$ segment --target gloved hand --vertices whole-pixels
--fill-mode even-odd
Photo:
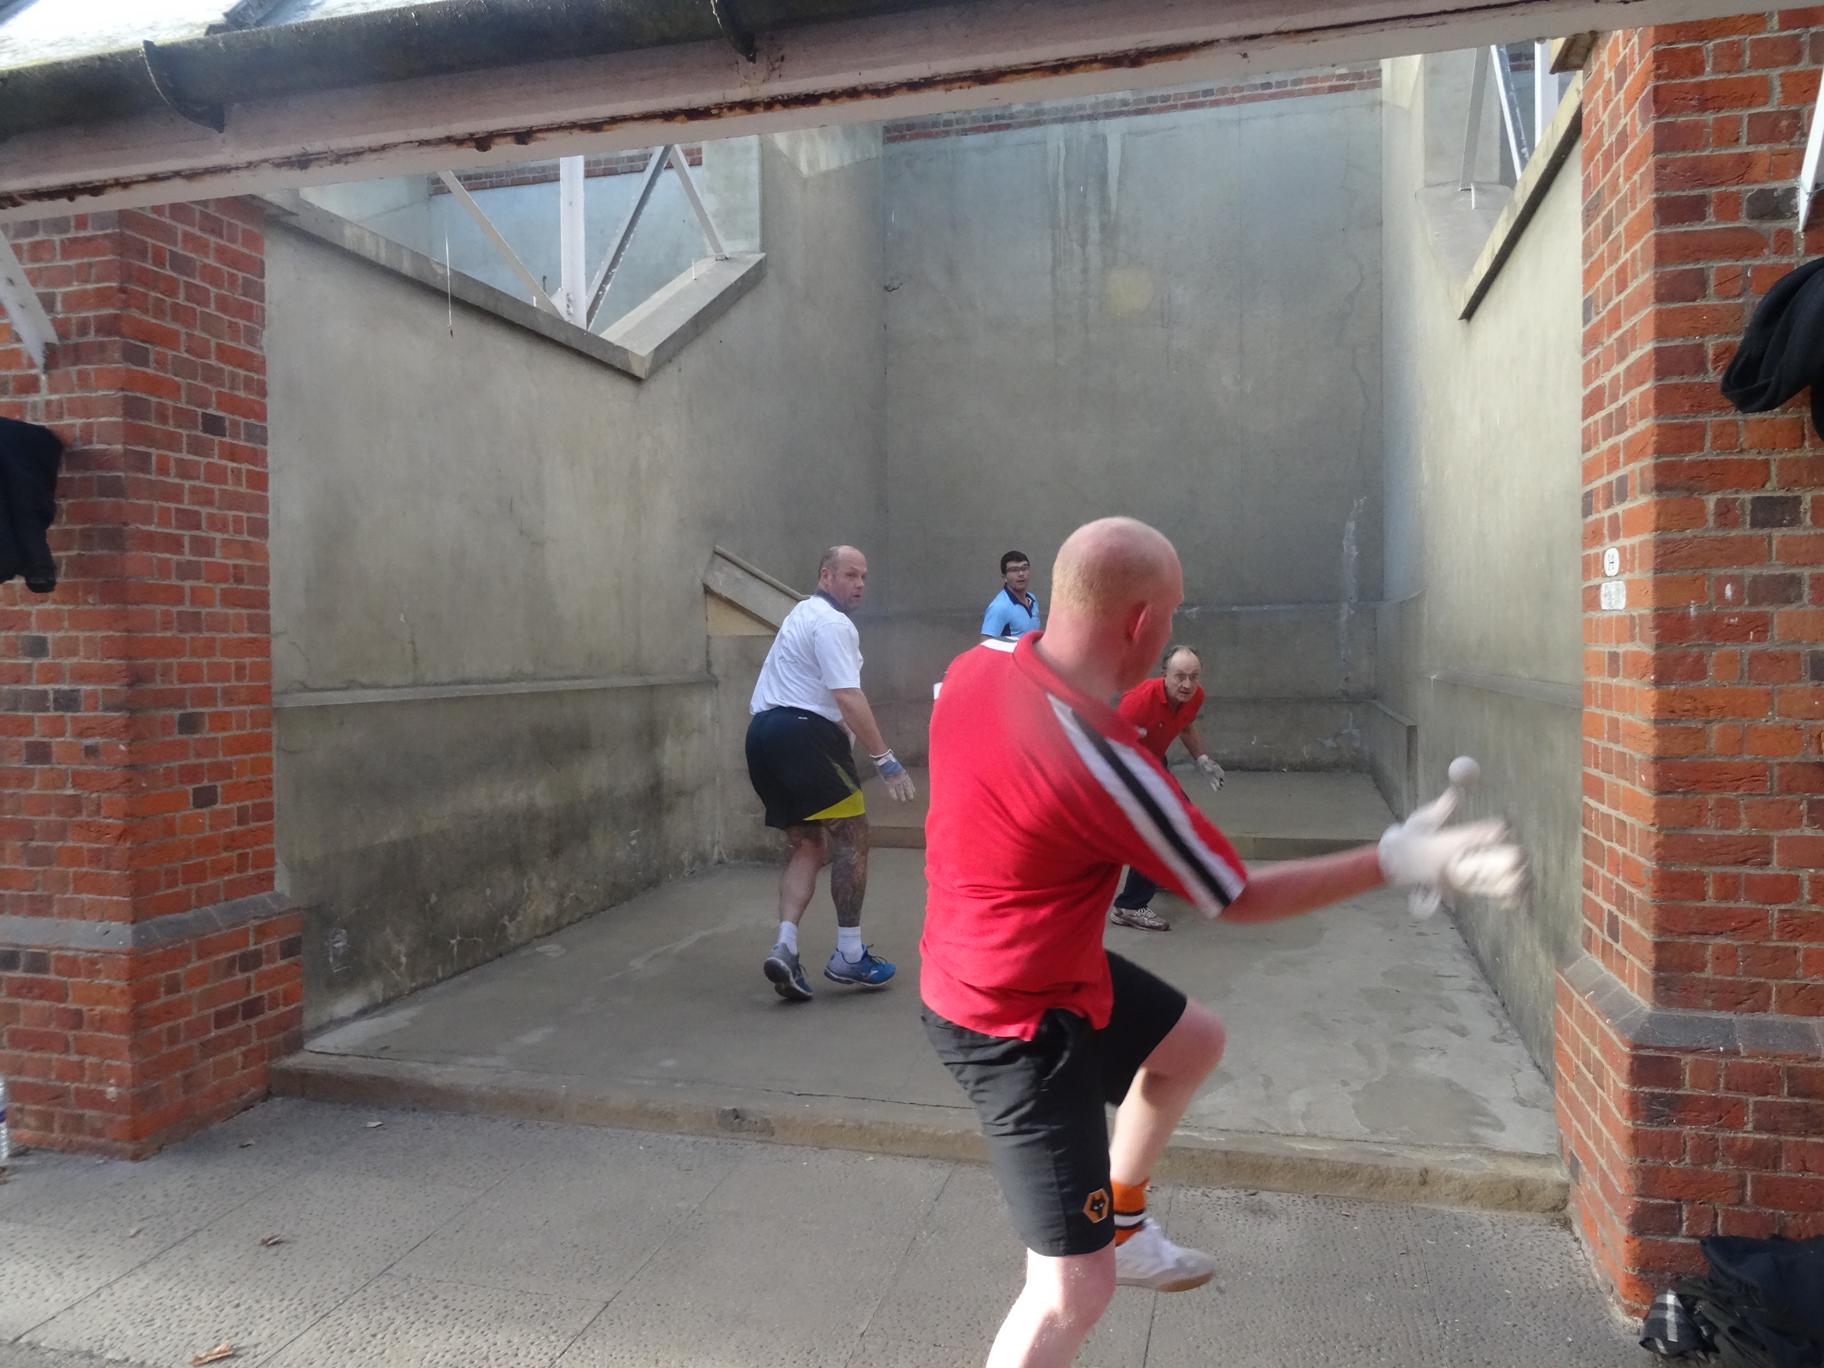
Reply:
[[[1505,823],[1496,817],[1445,828],[1444,823],[1455,810],[1460,795],[1454,787],[1429,804],[1416,810],[1405,822],[1388,828],[1378,846],[1380,866],[1390,886],[1415,890],[1414,912],[1427,916],[1442,895],[1456,893],[1487,897],[1510,907],[1521,901],[1528,884],[1527,853],[1509,841]]]
[[[1221,766],[1209,755],[1196,756],[1196,763],[1214,790],[1219,791],[1223,788],[1226,776]]]
[[[890,795],[899,802],[912,802],[916,797],[916,789],[910,774],[890,749],[879,755],[870,755]]]

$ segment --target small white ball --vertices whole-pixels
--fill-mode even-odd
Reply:
[[[1466,788],[1474,786],[1480,778],[1480,766],[1476,760],[1468,756],[1460,756],[1451,762],[1448,771],[1449,781],[1460,788]]]

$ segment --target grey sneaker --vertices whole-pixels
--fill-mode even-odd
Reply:
[[[814,995],[801,967],[798,955],[781,942],[775,944],[763,965],[763,972],[781,998],[790,1001],[810,1001]]]
[[[1117,906],[1112,909],[1110,920],[1112,924],[1150,931],[1170,931],[1170,923],[1151,910],[1150,905],[1136,909],[1130,909]]]

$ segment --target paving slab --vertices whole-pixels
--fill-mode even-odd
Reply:
[[[373,1178],[360,1172],[320,1171],[292,1175],[264,1194],[211,1221],[198,1232],[63,1311],[30,1333],[34,1343],[153,1362],[180,1362],[227,1339],[242,1347],[242,1357],[260,1361],[312,1326],[475,1199],[471,1190],[426,1179],[412,1183]]]
[[[848,990],[820,978],[834,939],[833,914],[822,891],[802,930],[802,953],[818,995],[810,1004],[781,1003],[758,971],[775,927],[776,871],[762,867],[721,867],[659,888],[489,964],[318,1035],[278,1075],[279,1090],[324,1098],[465,1107],[510,1115],[799,1140],[945,1158],[973,1155],[974,1122],[962,1096],[930,1050],[917,1019],[917,948],[924,902],[921,852],[875,850],[863,933],[901,972],[880,992]],[[1175,927],[1164,935],[1109,927],[1106,944],[1170,978],[1223,1015],[1231,1036],[1227,1059],[1189,1109],[1174,1154],[1187,1178],[1314,1191],[1314,1182],[1273,1171],[1317,1157],[1348,1181],[1315,1190],[1386,1192],[1369,1181],[1377,1165],[1422,1198],[1538,1208],[1563,1201],[1549,1082],[1532,1061],[1448,917],[1414,922],[1399,895],[1382,890],[1310,916],[1256,927],[1210,922],[1169,896],[1156,901]],[[1267,776],[1314,781],[1339,811],[1359,799],[1338,776]]]
[[[521,1289],[510,1292],[452,1282],[430,1281],[388,1273],[377,1278],[278,1353],[259,1361],[274,1368],[320,1368],[324,1365],[412,1365],[423,1368],[548,1368],[599,1311],[600,1301]]]
[[[172,1368],[228,1339],[239,1363],[387,1368],[471,1368],[475,1365],[899,1366],[979,1363],[1018,1285],[1022,1257],[989,1174],[976,1166],[718,1140],[500,1121],[484,1117],[336,1107],[290,1100],[256,1108],[253,1130],[298,1129],[317,1141],[274,1167],[270,1191],[206,1220],[190,1239],[122,1272],[98,1265],[88,1237],[19,1223],[0,1237],[0,1288],[36,1287],[51,1318],[0,1340],[0,1368],[93,1368],[102,1361]],[[1611,1368],[1640,1361],[1629,1327],[1612,1316],[1564,1223],[1550,1218],[1167,1184],[1155,1190],[1153,1208],[1175,1237],[1212,1250],[1220,1267],[1212,1287],[1174,1296],[1123,1288],[1078,1362],[1096,1368],[1180,1368],[1217,1361],[1270,1368],[1287,1364]],[[174,1174],[233,1168],[238,1153],[201,1137],[134,1166],[15,1164],[5,1190],[95,1203],[168,1188]],[[407,1136],[425,1157],[415,1181],[376,1175],[374,1135]],[[472,1156],[501,1152],[504,1164],[491,1186]],[[252,1235],[275,1225],[289,1243],[262,1249]],[[491,1241],[503,1252],[491,1266],[473,1260]],[[71,1275],[46,1288],[45,1270]]]

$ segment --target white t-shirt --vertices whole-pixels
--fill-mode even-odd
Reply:
[[[852,620],[820,595],[816,594],[796,605],[785,618],[763,664],[750,704],[750,713],[755,715],[778,706],[814,712],[842,725],[843,719],[832,690],[859,687],[862,662],[858,631]]]

